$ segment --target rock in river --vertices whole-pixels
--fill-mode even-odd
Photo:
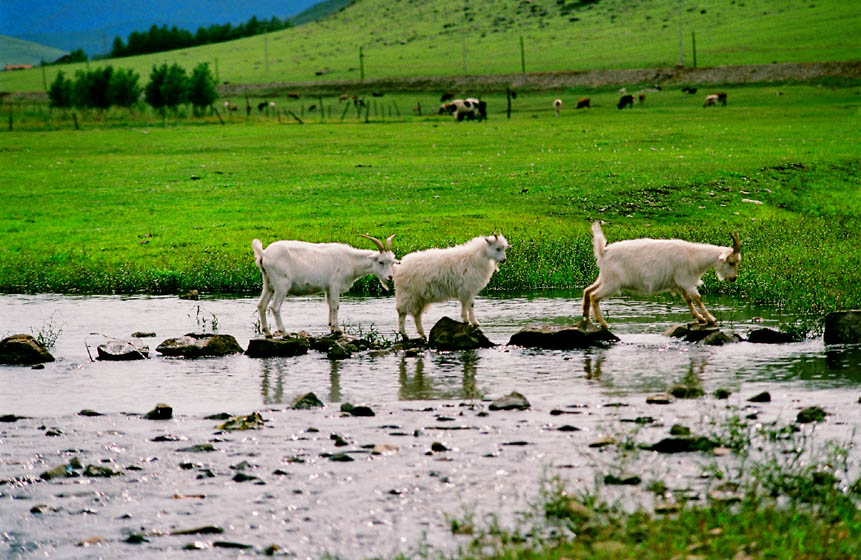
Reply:
[[[824,336],[824,340],[825,344],[840,344],[861,343],[861,310],[853,310],[849,311],[837,311],[830,313],[825,317]]]
[[[299,336],[287,338],[261,338],[251,339],[245,354],[250,357],[255,358],[282,357],[289,357],[307,354],[310,346],[308,339]]]
[[[747,342],[754,343],[775,344],[799,342],[799,338],[789,333],[778,331],[768,328],[760,328],[749,331]]]
[[[447,317],[443,317],[431,329],[428,340],[428,345],[432,348],[440,350],[462,350],[494,347],[496,345],[488,339],[479,328],[466,323],[459,322]]]
[[[525,396],[516,391],[495,400],[489,405],[489,410],[525,410],[531,407]]]
[[[158,352],[167,356],[179,356],[189,358],[224,356],[243,352],[241,347],[233,336],[208,333],[189,333],[184,336],[165,340],[156,348]]]
[[[97,348],[97,360],[104,361],[123,361],[147,359],[149,356],[149,347],[132,341],[116,340],[117,339],[100,344]]]
[[[543,326],[526,328],[514,334],[507,344],[532,348],[555,349],[577,349],[595,347],[604,347],[621,340],[607,329],[598,328],[591,324],[586,325],[581,322],[580,324],[563,327]]]
[[[54,361],[54,357],[32,336],[27,334],[16,334],[5,338],[0,343],[0,364],[23,365],[31,365]]]

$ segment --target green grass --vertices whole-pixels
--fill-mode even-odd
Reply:
[[[441,0],[359,0],[332,17],[276,33],[221,44],[108,61],[89,62],[90,69],[103,64],[134,68],[146,82],[154,64],[178,62],[189,71],[201,61],[218,68],[219,81],[235,84],[360,79],[359,47],[363,47],[365,78],[521,73],[520,36],[524,42],[526,72],[672,66],[679,62],[679,3],[659,0],[601,0],[592,4],[570,0],[501,0],[454,6]],[[806,2],[762,0],[704,0],[682,3],[681,19],[684,64],[693,64],[691,32],[696,32],[697,63],[699,67],[780,62],[840,61],[861,60],[861,41],[857,38],[861,15],[854,1],[844,0],[813,0]],[[29,71],[0,76],[0,91],[44,91],[40,68]],[[47,68],[47,83],[51,83],[59,69],[73,75],[83,64]]]
[[[673,90],[650,95],[645,105],[621,112],[614,107],[616,93],[595,91],[592,111],[567,110],[554,119],[549,101],[560,94],[570,108],[579,92],[555,92],[518,98],[511,121],[504,117],[504,99],[491,97],[489,123],[453,123],[450,117],[414,116],[358,122],[355,115],[302,125],[256,116],[223,126],[214,121],[114,121],[98,114],[82,116],[83,130],[77,131],[58,113],[21,114],[15,131],[0,134],[4,164],[0,170],[4,199],[0,213],[0,292],[175,293],[193,288],[212,293],[253,293],[260,280],[251,258],[250,241],[293,238],[369,245],[357,236],[365,231],[381,238],[396,232],[396,254],[433,246],[444,246],[501,230],[513,245],[509,260],[493,278],[490,289],[581,288],[596,275],[589,230],[592,219],[606,220],[605,233],[610,241],[647,235],[728,244],[731,229],[740,232],[744,252],[739,282],[719,285],[713,275],[706,275],[705,293],[727,293],[746,301],[812,311],[861,306],[859,283],[859,180],[858,97],[854,88],[780,87],[730,87],[728,107],[701,109],[698,99]],[[404,113],[416,97],[393,97]],[[374,284],[365,280],[357,289],[374,291]],[[433,106],[433,97],[425,96],[423,106]]]

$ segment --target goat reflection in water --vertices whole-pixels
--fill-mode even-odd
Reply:
[[[451,356],[442,357],[437,356],[433,359],[439,374],[425,374],[425,358],[422,354],[412,359],[402,355],[399,364],[399,381],[400,387],[399,396],[400,400],[468,399],[477,399],[483,396],[476,387],[476,375],[479,358],[475,351],[464,351],[455,358]],[[455,371],[455,367],[458,363],[462,365],[460,387],[446,383]]]

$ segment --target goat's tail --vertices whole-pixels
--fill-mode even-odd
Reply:
[[[596,261],[602,258],[607,242],[599,222],[595,221],[592,225],[593,239],[593,250]]]
[[[254,252],[255,256],[255,263],[258,268],[262,273],[263,269],[262,267],[263,249],[262,242],[258,239],[254,238],[252,242],[252,248]]]

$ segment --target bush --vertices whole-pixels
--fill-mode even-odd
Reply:
[[[145,88],[146,102],[156,109],[163,111],[167,108],[175,109],[179,105],[188,101],[188,76],[182,67],[175,63],[169,67],[165,63],[160,66],[154,66],[150,77],[150,81]]]
[[[195,114],[199,113],[202,109],[211,106],[218,96],[216,89],[215,79],[210,71],[208,63],[203,62],[199,64],[193,71],[189,83],[188,98],[194,107]]]
[[[50,107],[63,108],[68,108],[72,106],[72,94],[73,82],[66,79],[64,72],[59,71],[55,79],[50,86],[48,94],[50,102]]]
[[[139,75],[131,69],[119,69],[111,77],[108,89],[108,96],[111,104],[123,107],[130,107],[138,101],[142,92],[142,88],[139,84]]]
[[[72,105],[83,108],[91,108],[106,109],[110,107],[111,103],[109,95],[109,86],[113,73],[113,68],[109,66],[86,72],[80,70],[76,72],[76,79],[71,89],[72,93],[71,97]]]

